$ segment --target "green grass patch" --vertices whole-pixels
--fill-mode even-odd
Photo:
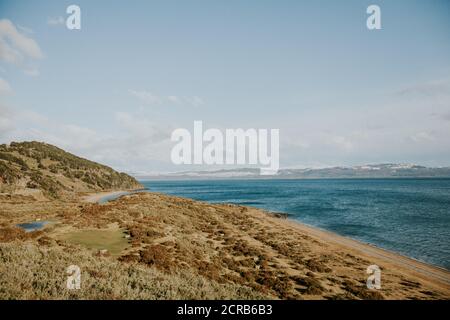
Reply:
[[[77,244],[81,245],[87,248],[92,249],[98,250],[107,249],[110,255],[115,257],[120,256],[123,250],[129,246],[128,240],[124,238],[124,232],[118,228],[113,230],[84,230],[69,232],[61,236],[62,239],[70,243]]]

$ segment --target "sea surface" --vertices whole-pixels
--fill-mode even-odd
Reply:
[[[262,208],[270,211],[288,213],[289,217],[304,223],[383,248],[450,270],[450,179],[321,179],[317,180],[215,180],[193,181],[142,181],[149,190],[214,203],[231,203]]]

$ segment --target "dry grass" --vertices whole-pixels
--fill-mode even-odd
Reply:
[[[95,257],[88,251],[80,248],[66,247],[53,247],[39,246],[30,242],[13,242],[0,244],[0,299],[237,299],[260,299],[266,297],[243,286],[229,284],[225,285],[209,280],[189,272],[179,272],[168,275],[156,269],[134,264],[124,264],[108,258]],[[66,285],[67,277],[66,268],[72,264],[80,266],[81,272],[81,290],[67,290]]]
[[[170,298],[178,299],[219,298],[236,298],[243,299],[260,297],[286,299],[442,299],[450,297],[448,288],[437,287],[419,279],[405,278],[405,270],[390,269],[378,260],[370,260],[365,256],[320,240],[283,223],[284,220],[255,209],[231,205],[213,205],[180,198],[151,193],[143,193],[125,196],[103,205],[62,202],[5,203],[4,210],[0,208],[0,227],[10,228],[12,223],[23,222],[36,217],[36,211],[46,211],[45,218],[57,219],[59,223],[38,233],[25,235],[19,231],[9,231],[5,241],[14,243],[2,245],[2,268],[7,268],[7,272],[1,276],[2,291],[0,296],[12,298],[59,298],[88,298],[98,299],[115,298],[137,299]],[[117,254],[118,258],[96,257],[95,253],[79,246],[69,246],[66,242],[54,241],[69,232],[106,228],[113,223],[129,235],[129,246]],[[67,292],[61,285],[61,279],[65,279],[64,269],[70,264],[77,264],[87,271],[84,291],[79,293]],[[383,269],[383,288],[382,292],[365,289],[366,267],[376,263]],[[21,291],[14,286],[15,280],[22,284]],[[25,265],[31,265],[30,272],[26,270]],[[38,277],[33,276],[33,272],[38,272]]]

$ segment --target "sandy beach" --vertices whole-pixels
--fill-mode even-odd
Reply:
[[[118,191],[110,191],[94,193],[86,195],[81,197],[82,201],[91,203],[95,203],[99,202],[102,198],[110,196],[114,196],[122,194],[126,194],[127,192],[131,192],[136,190],[120,190]]]
[[[433,279],[433,281],[440,282],[446,286],[450,286],[450,271],[440,267],[431,265],[391,251],[376,247],[370,244],[363,243],[353,239],[341,236],[337,234],[302,224],[295,221],[287,221],[294,227],[312,236],[315,236],[326,242],[330,242],[338,246],[342,246],[348,250],[353,250],[364,256],[379,260],[391,265],[394,268],[404,268],[415,277],[419,277],[423,279]]]
[[[371,261],[375,264],[383,265],[388,269],[395,270],[412,279],[420,279],[427,282],[432,285],[446,290],[450,290],[450,271],[445,269],[422,262],[391,251],[376,247],[370,244],[363,243],[353,239],[342,236],[332,232],[309,226],[293,220],[287,219],[280,221],[275,221],[271,219],[270,223],[281,224],[305,234],[329,245],[334,246],[338,249],[342,249]]]

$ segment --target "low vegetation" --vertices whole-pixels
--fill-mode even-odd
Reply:
[[[70,195],[76,192],[85,192],[107,190],[134,189],[142,187],[135,179],[124,173],[117,172],[111,168],[76,156],[51,145],[39,142],[13,142],[9,145],[0,145],[0,192],[7,193],[23,193],[37,191],[50,198],[59,198]]]
[[[64,299],[69,298],[92,299],[189,299],[212,298],[245,299],[249,298],[286,299],[444,299],[450,296],[449,290],[416,280],[413,287],[403,270],[389,269],[379,261],[374,261],[383,269],[383,291],[369,290],[366,286],[366,267],[374,262],[305,234],[285,222],[284,217],[277,217],[256,209],[231,205],[214,205],[152,193],[139,193],[125,196],[102,205],[76,202],[39,202],[28,200],[3,199],[0,211],[0,298]],[[80,266],[83,278],[81,291],[65,290],[65,268],[72,264]],[[53,222],[41,230],[27,233],[13,225],[34,219],[38,216]],[[15,214],[11,214],[11,208],[15,208]]]
[[[35,142],[0,144],[0,299],[386,299],[448,299],[450,295],[448,286],[414,277],[410,271],[386,265],[384,262],[316,237],[292,224],[286,222],[285,216],[272,214],[253,208],[225,204],[215,205],[154,193],[136,193],[102,204],[82,202],[79,192],[140,187],[134,179],[104,166],[72,155],[50,145]],[[366,286],[366,267],[372,264],[378,264],[382,271],[382,290],[369,290]],[[72,264],[81,268],[81,290],[67,290],[67,269]],[[38,221],[49,221],[43,229],[26,233],[16,224]],[[39,190],[45,198],[36,197],[36,193],[28,190]]]
[[[230,284],[226,285],[215,282],[189,272],[182,271],[168,275],[153,267],[147,267],[135,264],[124,264],[109,258],[94,256],[87,250],[79,247],[61,246],[43,246],[28,242],[14,242],[0,244],[0,299],[148,299],[232,299],[238,297],[246,299],[261,299],[263,296],[244,286]],[[67,276],[66,270],[69,265],[76,265],[80,267],[82,284],[80,290],[68,290],[66,286]]]

